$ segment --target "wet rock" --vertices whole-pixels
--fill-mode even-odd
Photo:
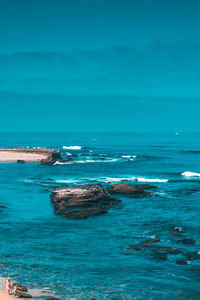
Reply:
[[[160,239],[154,238],[155,239],[147,240],[141,243],[142,248],[144,246],[148,246],[154,243],[160,242]]]
[[[126,249],[131,250],[135,250],[139,251],[143,249],[142,248],[137,246],[131,246]]]
[[[198,252],[189,252],[185,251],[181,253],[186,257],[186,259],[190,261],[200,259],[200,255],[199,257]]]
[[[46,165],[52,165],[57,162],[65,162],[68,160],[63,160],[61,156],[60,152],[52,152],[51,154],[50,152],[46,159],[41,160],[41,164]]]
[[[178,241],[178,242],[185,243],[183,244],[191,245],[195,244],[195,240],[192,238],[183,238]]]
[[[0,205],[0,208],[5,209],[6,207],[2,205]]]
[[[95,185],[75,186],[70,186],[59,188],[55,188],[51,193],[51,199],[54,205],[56,214],[58,214],[64,217],[72,219],[83,219],[87,218],[91,216],[108,213],[109,209],[117,203],[122,201],[110,197],[107,192],[100,183]]]
[[[183,265],[187,265],[188,264],[187,260],[182,259],[178,259],[176,262],[176,264]]]
[[[171,233],[174,235],[179,237],[183,237],[184,236],[180,233],[183,232],[183,228],[181,227],[175,227],[173,232]]]
[[[21,292],[18,292],[17,290],[16,297],[19,298],[33,298],[33,296],[29,294]]]
[[[176,231],[172,232],[171,234],[179,237],[183,237],[183,235]]]
[[[17,160],[17,163],[25,163],[25,161],[23,160]]]
[[[152,252],[152,253],[148,255],[151,259],[159,261],[162,261],[167,260],[167,254],[165,253],[160,252],[156,251]]]
[[[116,183],[118,184],[111,184],[107,189],[107,191],[111,194],[116,194],[127,195],[133,197],[143,197],[151,194],[150,192],[146,192],[146,190],[151,189],[157,188],[155,186],[147,185],[149,184],[139,185],[138,185],[120,184]]]

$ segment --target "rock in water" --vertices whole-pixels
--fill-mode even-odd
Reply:
[[[51,199],[54,204],[56,213],[64,217],[72,219],[84,219],[92,216],[101,214],[108,213],[109,209],[115,204],[122,201],[113,198],[108,195],[107,191],[103,188],[101,184],[95,184],[97,185],[74,186],[70,186],[59,188],[55,188],[51,193]]]
[[[60,152],[52,152],[51,154],[50,152],[46,159],[41,160],[41,164],[46,165],[52,165],[57,162],[66,162],[66,160],[63,160],[61,156]]]
[[[25,163],[25,161],[23,160],[17,160],[17,163]]]
[[[176,262],[176,264],[183,265],[187,265],[188,264],[187,260],[182,259],[178,259]]]
[[[155,186],[147,185],[149,184],[139,185],[138,185],[120,184],[116,183],[118,184],[111,184],[107,189],[107,191],[111,194],[119,194],[132,196],[139,197],[145,196],[151,194],[151,193],[145,191],[145,190],[157,188]]]

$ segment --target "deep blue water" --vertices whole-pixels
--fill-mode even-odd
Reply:
[[[200,250],[200,176],[182,176],[183,171],[200,173],[200,134],[183,134],[165,133],[161,134],[137,133],[39,133],[0,133],[0,146],[18,145],[59,147],[66,146],[84,146],[79,150],[63,150],[63,156],[70,156],[76,162],[63,165],[43,166],[37,163],[18,164],[14,163],[0,163],[0,205],[5,205],[6,209],[0,209],[0,274],[3,278],[8,274],[15,280],[34,288],[47,288],[62,299],[89,299],[93,297],[100,299],[199,299],[200,259],[188,261],[188,265],[177,265],[176,260],[184,257],[183,252],[196,252]],[[50,199],[51,188],[68,184],[79,184],[100,182],[105,185],[109,182],[120,182],[120,178],[129,179],[129,183],[138,184],[138,180],[154,179],[157,189],[153,195],[140,199],[121,197],[122,205],[121,209],[112,208],[108,214],[89,218],[85,220],[68,220],[54,214],[54,209]],[[160,252],[145,248],[140,251],[126,249],[155,236],[161,239],[157,246],[173,246],[181,250],[182,254],[168,254],[164,260],[159,256]],[[172,234],[175,227],[182,227],[184,237],[195,239],[195,245],[186,245],[179,242],[177,237]],[[137,157],[122,157],[131,155]]]

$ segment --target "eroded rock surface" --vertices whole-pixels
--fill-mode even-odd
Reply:
[[[74,186],[69,186],[52,190],[51,195],[51,199],[54,205],[56,213],[64,217],[72,219],[84,219],[88,217],[101,214],[108,213],[109,209],[117,203],[122,201],[113,198],[108,195],[107,191],[103,188],[101,184],[95,184],[97,185]]]
[[[61,156],[60,152],[52,152],[51,154],[50,152],[46,159],[41,160],[41,164],[46,165],[52,165],[57,162],[64,162],[67,160],[63,160]]]

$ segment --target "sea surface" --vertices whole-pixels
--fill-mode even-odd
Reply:
[[[7,208],[0,208],[0,275],[3,279],[9,274],[13,280],[26,285],[31,288],[40,288],[50,291],[61,299],[90,299],[94,297],[100,300],[107,299],[200,299],[200,259],[188,260],[187,256],[197,256],[200,249],[200,134],[195,133],[6,133],[0,133],[0,146],[44,146],[61,148],[63,157],[73,159],[67,163],[44,166],[37,163],[0,163],[0,204]],[[122,201],[121,208],[111,208],[108,214],[93,217],[83,220],[71,220],[55,215],[53,206],[50,200],[50,192],[53,188],[69,184],[71,185],[101,183],[105,186],[111,183],[123,182],[135,184],[149,183],[157,187],[152,194],[142,198],[131,198],[119,196]],[[153,247],[144,247],[139,251],[126,249],[156,237],[161,240],[152,246],[173,247],[179,251],[174,253]],[[186,238],[194,238],[194,244],[186,244],[180,241],[181,238],[172,233],[179,232]],[[180,265],[175,262],[180,259],[186,259],[188,265]]]

